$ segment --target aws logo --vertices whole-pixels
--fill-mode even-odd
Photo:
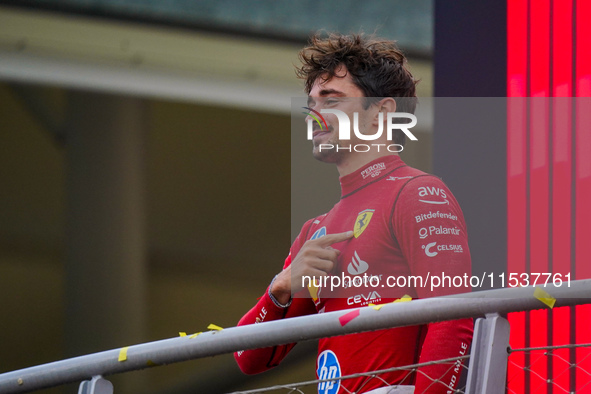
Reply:
[[[418,187],[418,194],[420,198],[419,201],[424,203],[433,204],[449,204],[445,190],[443,188],[431,187]]]

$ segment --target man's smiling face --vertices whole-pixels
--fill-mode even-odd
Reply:
[[[371,122],[370,116],[372,111],[365,110],[362,105],[364,95],[361,89],[355,85],[350,75],[345,67],[341,66],[332,78],[326,80],[321,77],[314,82],[308,98],[308,107],[318,112],[322,109],[337,109],[345,113],[352,122],[354,112],[359,113],[359,129],[364,130],[370,126]],[[336,115],[330,114],[322,114],[328,126],[328,130],[321,128],[315,121],[313,129],[313,154],[316,159],[325,162],[338,164],[352,153],[347,150],[341,150],[337,151],[336,147],[343,148],[349,148],[355,139],[342,141],[339,140],[339,124]],[[320,149],[321,144],[334,146],[336,149]]]

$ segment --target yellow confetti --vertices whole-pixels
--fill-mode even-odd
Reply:
[[[192,339],[196,337],[202,333],[203,332],[199,332],[194,334],[190,336],[189,335],[189,339]]]
[[[182,337],[183,337],[187,336],[186,332],[179,332],[179,336]]]
[[[218,331],[223,330],[223,328],[214,324],[209,324],[207,328],[210,330],[214,330]]]
[[[319,289],[311,283],[310,283],[308,287],[308,290],[311,296],[312,300],[316,303],[318,300],[318,293]]]
[[[118,360],[119,362],[123,362],[127,360],[127,355],[128,347],[124,347],[122,348],[121,348],[119,353]]]
[[[534,297],[536,298],[546,305],[550,308],[552,309],[556,301],[556,299],[546,292],[539,287],[536,287],[534,291]]]
[[[393,301],[393,303],[403,302],[407,302],[412,300],[412,296],[411,298],[409,295],[404,295],[404,296],[400,298]],[[367,306],[371,307],[376,310],[380,310],[385,304],[376,305],[371,303]]]
[[[404,295],[404,296],[392,302],[394,303],[401,302],[405,302],[412,301],[412,297],[408,295]]]
[[[146,365],[149,367],[153,367],[161,365],[157,363],[156,363],[151,360],[147,360]]]

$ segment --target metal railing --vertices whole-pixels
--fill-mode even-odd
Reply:
[[[262,324],[235,327],[115,349],[0,374],[0,393],[22,393],[74,382],[82,382],[79,393],[90,394],[112,393],[112,385],[102,377],[109,375],[243,350],[253,349],[333,336],[389,328],[417,325],[456,319],[487,317],[477,322],[472,350],[472,363],[469,373],[466,393],[493,393],[499,386],[499,379],[505,380],[507,362],[508,324],[499,315],[514,312],[548,308],[546,299],[538,294],[540,288],[555,301],[554,307],[569,306],[591,303],[591,280],[570,281],[570,285],[526,287],[483,291],[473,293],[387,304],[378,308],[366,307],[269,322]],[[354,313],[355,317],[342,325],[341,316]]]
[[[330,379],[319,379],[301,382],[279,385],[269,387],[229,393],[230,394],[255,394],[273,392],[296,393],[305,393],[303,388],[307,386],[318,385],[322,385],[322,383],[336,382],[338,380],[352,379],[362,377],[366,378],[365,384],[369,383],[372,379],[379,379],[383,385],[389,387],[394,387],[401,385],[409,384],[412,379],[412,374],[420,372],[419,368],[426,366],[438,364],[445,364],[449,366],[448,372],[456,366],[459,360],[461,368],[465,368],[463,362],[471,357],[466,355],[423,363],[408,365],[404,366],[353,374]],[[408,372],[397,384],[393,385],[379,375],[391,372],[397,372],[403,371]],[[448,388],[450,387],[440,379],[434,378],[424,375],[431,380],[432,384],[441,384]],[[464,388],[456,389],[454,393],[465,393],[465,386]],[[343,387],[342,390],[348,393],[352,393]]]
[[[517,369],[529,372],[531,378],[529,390],[533,393],[540,392],[551,392],[556,394],[561,393],[569,394],[576,393],[587,393],[591,392],[591,369],[586,368],[579,364],[573,363],[568,354],[571,350],[585,350],[585,355],[578,361],[585,363],[586,360],[591,360],[591,343],[584,344],[571,344],[556,346],[550,346],[523,348],[510,349],[508,363],[514,365]],[[576,388],[571,391],[569,379],[574,369],[579,370],[585,378],[577,381]],[[536,367],[547,365],[549,358],[553,363],[552,371],[545,376],[541,376],[536,370]],[[526,364],[515,363],[512,357],[518,354],[526,354],[530,356],[530,362]],[[510,383],[517,377],[509,373],[507,391],[508,394],[520,394],[512,389]]]

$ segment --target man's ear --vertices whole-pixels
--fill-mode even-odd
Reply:
[[[385,121],[387,118],[387,114],[392,112],[396,112],[396,101],[392,98],[384,98],[377,103],[378,111],[376,111],[374,121],[377,126],[379,119],[379,113],[383,113],[383,120]]]

